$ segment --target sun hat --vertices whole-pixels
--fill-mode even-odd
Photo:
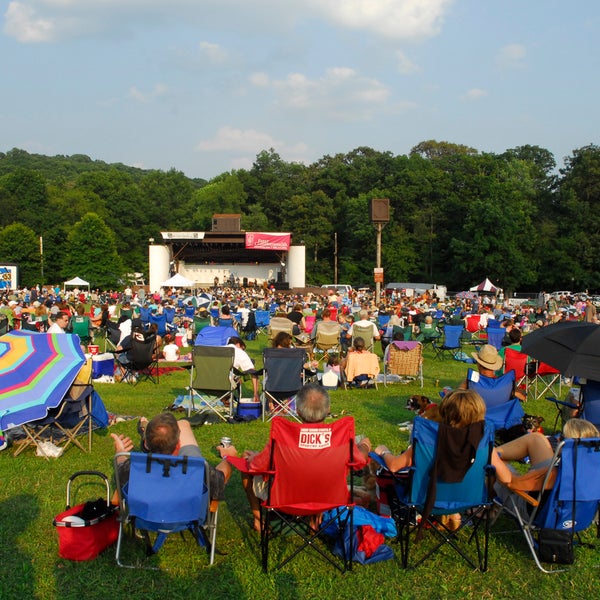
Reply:
[[[495,371],[502,367],[503,361],[502,357],[500,357],[496,348],[490,344],[486,344],[480,348],[478,352],[471,353],[476,362],[483,367]]]

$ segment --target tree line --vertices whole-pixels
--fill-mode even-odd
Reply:
[[[462,145],[431,140],[416,145],[407,156],[360,147],[344,154],[327,155],[310,165],[286,162],[272,149],[259,152],[251,168],[226,172],[208,180],[187,178],[181,171],[146,170],[93,160],[84,155],[49,157],[14,149],[0,155],[0,262],[19,262],[22,285],[59,281],[78,275],[99,287],[114,287],[125,272],[148,272],[148,238],[160,239],[160,230],[210,230],[213,213],[241,213],[243,230],[252,231],[291,231],[294,243],[306,246],[306,281],[311,284],[332,283],[336,257],[339,281],[356,285],[372,283],[376,251],[375,229],[369,220],[369,203],[372,198],[390,198],[390,220],[382,233],[382,262],[386,281],[431,281],[460,291],[488,276],[508,292],[559,289],[600,290],[600,272],[596,259],[600,249],[600,146],[590,145],[574,150],[559,170],[552,152],[537,146],[524,145],[499,154],[487,153]]]

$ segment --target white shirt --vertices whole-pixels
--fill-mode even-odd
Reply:
[[[235,351],[233,367],[238,370],[242,372],[246,372],[255,369],[255,366],[248,354],[242,349],[237,347],[232,344],[228,344],[228,346],[233,347]]]
[[[65,332],[63,328],[61,328],[59,324],[55,322],[48,328],[47,333],[53,334],[58,333],[62,333],[64,334]]]
[[[166,344],[163,348],[163,352],[164,356],[167,361],[178,361],[179,357],[179,347],[174,343]]]

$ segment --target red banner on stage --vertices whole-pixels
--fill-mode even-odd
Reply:
[[[256,232],[246,232],[245,243],[246,249],[269,250],[276,250],[285,251],[289,250],[291,237],[291,233],[278,233]]]

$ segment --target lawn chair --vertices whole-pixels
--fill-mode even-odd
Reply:
[[[271,317],[269,311],[265,310],[255,310],[256,331],[257,335],[263,333],[267,334],[269,326]]]
[[[224,421],[232,414],[233,406],[233,396],[236,390],[240,398],[238,383],[232,374],[235,352],[234,346],[195,346],[192,355],[192,367],[190,371],[190,380],[191,410],[200,411],[203,407],[215,413]]]
[[[41,448],[40,452],[49,461],[49,457],[44,451],[43,442],[49,441],[58,446],[63,445],[63,453],[71,443],[82,451],[91,453],[92,447],[92,434],[95,419],[99,426],[104,427],[108,426],[108,416],[105,408],[99,397],[94,398],[94,389],[92,383],[92,360],[90,357],[80,370],[69,390],[57,407],[49,410],[44,418],[22,425],[26,438],[17,444],[14,454],[16,456],[31,446]],[[83,435],[87,435],[87,449],[77,438]]]
[[[372,326],[359,326],[353,323],[352,328],[352,336],[351,345],[353,345],[356,338],[360,337],[364,340],[365,344],[365,349],[371,352],[375,351],[374,350],[374,334]]]
[[[597,475],[600,470],[600,438],[571,439],[560,442],[542,481],[526,478],[508,487],[508,495],[501,505],[502,510],[516,520],[537,566],[543,573],[563,572],[569,568],[564,566],[546,568],[542,563],[569,564],[574,562],[574,546],[579,540],[579,533],[589,528],[595,520],[600,502],[600,479]],[[549,547],[546,540],[553,538],[553,544]]]
[[[314,339],[313,352],[314,358],[320,363],[327,362],[329,355],[336,354],[341,355],[341,344],[340,339],[341,327],[339,323],[335,321],[319,321],[316,325],[316,334]]]
[[[346,362],[344,366],[341,370],[342,380],[345,389],[352,387],[357,387],[364,388],[373,387],[377,390],[377,377],[380,371],[379,357],[372,352],[359,352],[351,351],[346,356]]]
[[[496,327],[490,327],[488,326],[486,330],[487,334],[487,343],[493,346],[499,351],[502,347],[502,340],[504,339],[506,332],[504,328]]]
[[[443,329],[444,337],[441,343],[435,340],[432,342],[432,346],[435,352],[435,358],[439,359],[443,359],[445,355],[450,354],[451,358],[456,358],[458,354],[462,352],[462,335],[465,328],[461,325],[445,325]]]
[[[287,415],[298,421],[295,409],[295,396],[304,384],[304,365],[308,359],[304,348],[265,348],[263,352],[263,420],[270,420],[277,415]]]
[[[420,386],[423,387],[423,357],[422,359],[423,345],[419,342],[404,342],[396,341],[387,346],[384,358],[384,385],[387,386],[389,375],[396,375],[402,377],[414,377],[420,381]]]
[[[417,567],[443,547],[449,547],[457,551],[470,566],[481,571],[487,570],[488,556],[489,521],[488,517],[491,506],[491,456],[494,438],[492,428],[487,424],[475,423],[469,427],[482,427],[483,435],[476,449],[472,464],[460,482],[447,482],[439,478],[434,479],[435,486],[431,481],[438,454],[438,429],[445,426],[421,417],[415,417],[413,429],[413,466],[407,470],[391,475],[393,483],[386,491],[391,503],[390,507],[398,528],[403,568]],[[437,540],[416,561],[410,562],[411,549],[416,539],[428,532]],[[462,519],[459,529],[453,530],[443,523],[443,516],[460,512]],[[371,457],[386,469],[383,459],[372,452]],[[474,542],[475,553],[466,545]],[[419,525],[417,515],[422,515]]]
[[[538,400],[550,395],[556,397],[560,397],[562,392],[562,383],[560,371],[549,365],[540,361],[533,361],[528,364],[529,377],[531,381],[528,386],[528,390],[534,400]]]
[[[495,432],[501,430],[507,430],[522,423],[522,419],[525,414],[520,402],[514,395],[515,377],[514,371],[510,371],[497,378],[484,376],[477,371],[469,369],[466,377],[468,389],[473,389],[481,396],[486,406],[486,419],[493,427]]]
[[[269,340],[271,343],[278,333],[283,332],[287,333],[291,336],[293,336],[293,329],[294,323],[289,319],[285,317],[271,317],[268,330]]]
[[[92,333],[92,328],[90,318],[87,316],[74,315],[71,319],[70,324],[72,333],[79,336],[82,346],[85,347],[92,342],[93,338]]]
[[[528,355],[512,348],[508,347],[504,349],[504,371],[505,373],[512,370],[515,372],[515,388],[522,391],[525,397],[527,397],[528,380],[526,370],[529,359]]]
[[[141,333],[133,333],[131,337],[131,346],[126,352],[127,363],[120,363],[125,372],[120,382],[127,382],[134,385],[141,381],[147,380],[155,384],[159,384],[159,369],[158,360],[156,354],[156,336],[152,335],[146,337]]]
[[[122,567],[160,568],[150,566],[123,562],[122,553],[126,525],[141,533],[145,542],[147,557],[158,552],[169,534],[190,532],[198,544],[206,548],[211,566],[214,561],[218,514],[218,502],[210,502],[209,468],[204,458],[183,456],[137,453],[117,453],[113,461],[120,506],[120,525],[116,551],[116,563]],[[129,481],[123,481],[123,470],[119,463],[124,459],[129,460]]]
[[[353,477],[349,476],[352,470],[365,464],[355,461],[354,430],[354,421],[352,417],[346,417],[328,424],[298,423],[279,417],[272,420],[270,436],[271,460],[268,473],[268,498],[261,503],[261,545],[262,565],[264,572],[268,572],[269,561],[273,553],[273,539],[280,534],[288,533],[300,536],[301,541],[286,557],[281,559],[276,568],[281,568],[306,548],[311,548],[330,564],[342,572],[352,569],[352,552],[345,553],[344,536],[353,539]],[[322,535],[332,524],[343,552],[339,561],[323,543]],[[252,473],[245,459],[229,458],[230,462],[243,471]],[[291,541],[289,536],[280,535],[281,545],[289,546]],[[322,516],[322,520],[315,529],[314,519]]]

